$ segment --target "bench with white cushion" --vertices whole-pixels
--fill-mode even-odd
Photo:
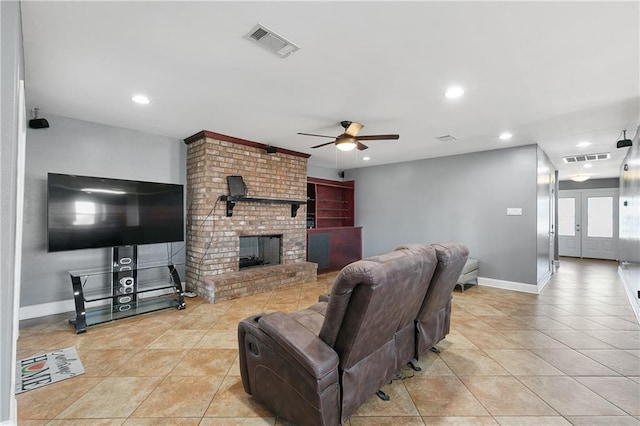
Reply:
[[[465,264],[463,268],[460,276],[457,281],[456,285],[461,287],[461,293],[464,289],[465,284],[477,284],[478,273],[479,265],[478,259],[473,258],[469,258]],[[475,281],[473,283],[470,281]]]

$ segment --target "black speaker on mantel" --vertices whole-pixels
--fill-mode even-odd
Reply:
[[[137,246],[134,245],[130,246],[125,246],[113,247],[112,278],[112,307],[113,312],[124,312],[133,309],[137,306]]]

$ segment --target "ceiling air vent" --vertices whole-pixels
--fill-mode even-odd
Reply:
[[[295,51],[299,50],[300,47],[289,41],[283,37],[260,24],[257,25],[243,37],[259,45],[282,58],[285,58]]]
[[[451,135],[447,134],[448,135],[444,135],[437,137],[435,138],[443,142],[452,142],[457,140],[457,138]]]
[[[573,163],[589,161],[606,160],[610,159],[610,153],[599,153],[595,154],[591,154],[577,155],[563,157],[564,163]]]

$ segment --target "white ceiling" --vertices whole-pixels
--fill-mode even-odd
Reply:
[[[310,164],[343,169],[538,143],[560,171],[560,180],[580,172],[596,178],[616,177],[626,150],[614,147],[623,128],[631,138],[640,122],[640,2],[629,2],[236,2],[92,2],[22,1],[27,103],[41,108],[40,117],[54,114],[183,139],[203,129],[312,154]],[[301,132],[339,135],[341,119],[366,124],[360,134],[400,133],[399,141],[369,141],[367,151],[337,152],[333,146],[309,148],[331,140],[297,135]],[[284,60],[242,37],[259,22],[302,47]],[[595,162],[591,169],[561,163],[562,155],[611,152],[612,160]],[[453,83],[465,87],[464,97],[454,101],[444,97],[444,90]],[[131,102],[132,95],[145,93],[152,101],[146,107]],[[455,142],[441,142],[434,138],[448,133],[458,138]],[[508,142],[500,141],[497,136],[506,129],[515,136]],[[582,140],[593,143],[587,148],[575,147]]]

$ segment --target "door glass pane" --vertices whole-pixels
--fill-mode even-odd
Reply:
[[[589,197],[587,201],[587,215],[588,237],[600,237],[609,238],[613,237],[613,197]]]
[[[575,198],[558,198],[558,236],[575,236],[575,231],[576,227],[575,220]]]

